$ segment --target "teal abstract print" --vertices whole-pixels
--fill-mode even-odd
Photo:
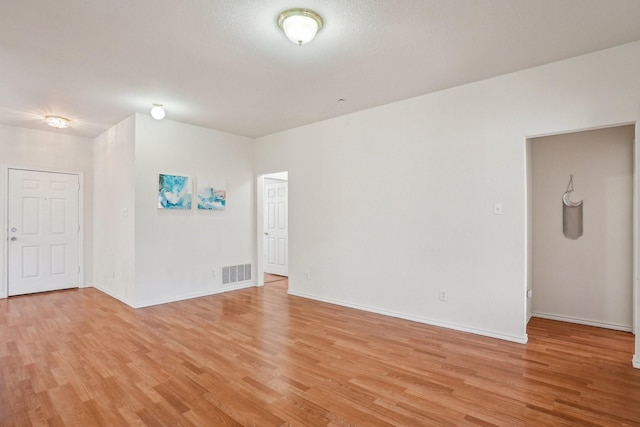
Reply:
[[[183,176],[160,174],[159,179],[158,204],[158,208],[165,209],[191,209],[192,203],[192,187],[191,178]]]
[[[204,187],[202,188],[198,188],[197,195],[197,208],[203,210],[224,210],[226,206],[226,191],[224,190],[216,189],[212,187]]]

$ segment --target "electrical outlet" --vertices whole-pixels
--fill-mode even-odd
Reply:
[[[448,298],[447,291],[445,290],[440,290],[439,293],[439,300],[445,302],[446,302]]]
[[[498,202],[494,203],[494,215],[502,215],[503,211],[502,207],[502,203]]]

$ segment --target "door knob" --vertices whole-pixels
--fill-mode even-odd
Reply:
[[[268,236],[268,233],[266,232],[263,233],[265,234],[263,235]]]
[[[17,230],[14,226],[12,229],[11,227],[11,232],[16,232]]]
[[[18,238],[14,236],[9,239],[12,241],[16,241],[17,239]]]

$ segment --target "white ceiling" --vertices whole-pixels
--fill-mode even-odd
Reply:
[[[634,41],[640,40],[640,0],[175,0],[0,0],[0,124],[48,130],[41,117],[46,114],[58,114],[72,118],[72,127],[65,133],[94,137],[135,112],[147,114],[153,102],[165,104],[168,119],[251,137],[261,136],[356,111]],[[321,14],[326,24],[314,42],[300,47],[288,41],[277,25],[276,18],[284,9],[304,6]]]

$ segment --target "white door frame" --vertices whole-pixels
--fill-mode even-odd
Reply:
[[[263,215],[264,233],[263,237],[264,249],[263,257],[265,274],[269,273],[288,277],[288,179],[275,179],[272,175],[265,178],[265,191],[266,197]],[[270,193],[272,190],[276,191],[273,196],[277,202],[274,206],[273,217],[271,220],[277,220],[277,223],[270,224],[271,209],[269,207],[272,201]],[[285,210],[281,211],[282,202],[284,200]],[[275,255],[272,264],[270,261],[270,257]],[[285,244],[282,246],[282,238],[285,237]],[[284,198],[282,196],[281,190],[284,190]],[[284,229],[280,228],[284,222]],[[271,242],[273,238],[273,248]]]
[[[264,196],[265,178],[276,175],[285,173],[285,171],[281,172],[266,173],[257,176],[256,207],[256,236],[257,260],[256,273],[257,275],[256,286],[264,286],[264,225]],[[287,259],[289,267],[291,267],[289,254],[287,254]],[[287,198],[289,195],[288,191]]]
[[[640,143],[637,138],[640,133],[640,120],[635,122],[635,131],[633,147],[634,152],[633,201],[633,290],[633,332],[635,335],[635,353],[632,360],[632,364],[635,368],[640,369],[640,296],[639,282],[640,246],[640,178]]]
[[[560,132],[528,136],[524,138],[525,162],[525,252],[526,256],[525,263],[525,286],[523,292],[526,298],[527,289],[531,286],[528,279],[528,266],[529,260],[532,255],[527,249],[529,241],[529,229],[528,214],[529,204],[528,200],[529,184],[528,175],[529,169],[528,158],[530,153],[526,150],[530,140],[535,138],[614,127],[631,125],[635,125],[635,136],[633,146],[634,153],[633,190],[633,197],[632,230],[633,235],[632,274],[633,304],[632,311],[633,315],[632,324],[632,331],[635,335],[635,345],[636,353],[632,362],[634,367],[640,369],[640,292],[638,283],[640,247],[640,166],[640,143],[637,138],[640,133],[640,120],[633,122],[616,123],[602,126],[579,129],[571,129]],[[528,319],[525,300],[525,311],[524,316],[525,332]]]
[[[79,288],[85,287],[84,281],[84,191],[83,172],[45,168],[3,164],[0,167],[0,187],[2,190],[0,200],[0,259],[0,299],[7,298],[8,292],[8,247],[7,243],[8,233],[8,211],[9,171],[14,169],[40,172],[69,174],[78,176],[80,188],[78,202],[78,221],[80,228],[78,235],[78,261],[80,268],[78,278],[79,284]]]

